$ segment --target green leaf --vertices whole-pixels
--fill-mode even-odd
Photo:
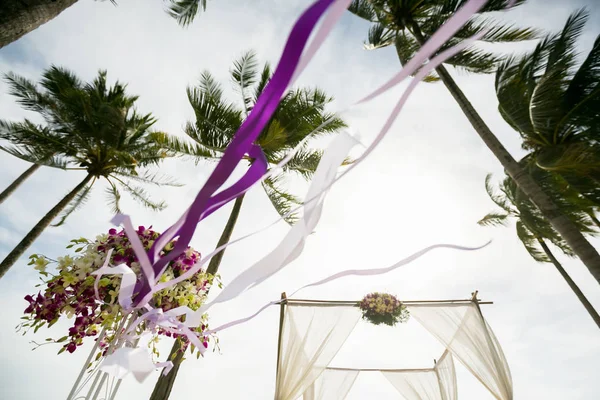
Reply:
[[[371,22],[376,22],[376,14],[371,3],[367,0],[353,0],[349,7],[348,6],[348,11],[359,17]]]
[[[85,204],[89,198],[94,182],[94,179],[91,183],[84,187],[84,189],[78,193],[72,201],[71,201],[62,214],[59,221],[51,226],[57,227],[63,225],[67,218],[74,212]],[[82,249],[77,250],[76,248],[75,253]]]
[[[192,23],[195,18],[200,11],[200,10],[205,11],[207,2],[206,0],[168,0],[169,4],[167,10],[168,14],[173,18],[176,19],[179,24],[183,26],[187,26]]]
[[[246,116],[252,107],[253,99],[250,89],[257,81],[257,73],[258,63],[256,58],[256,54],[252,51],[248,51],[241,56],[238,60],[234,61],[233,67],[230,71],[231,76],[233,81],[236,85],[242,97],[243,105]]]
[[[486,226],[506,226],[507,220],[509,216],[509,214],[505,214],[490,212],[492,213],[489,213],[480,220],[478,222],[479,225]]]
[[[365,43],[365,48],[371,50],[386,47],[393,44],[395,40],[395,33],[384,25],[379,23],[374,23],[370,28],[368,34],[367,40]]]

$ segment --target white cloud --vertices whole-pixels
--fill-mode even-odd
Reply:
[[[213,325],[245,315],[284,292],[343,269],[386,266],[435,241],[477,245],[493,237],[493,245],[477,253],[435,252],[383,278],[349,278],[301,293],[303,297],[356,299],[373,290],[388,290],[404,299],[465,298],[475,289],[494,304],[483,309],[508,355],[518,398],[587,400],[596,398],[595,362],[600,354],[596,327],[551,265],[539,265],[529,258],[514,234],[514,228],[481,229],[475,222],[494,207],[483,190],[483,179],[489,171],[499,176],[503,172],[441,85],[420,85],[384,142],[371,158],[336,185],[328,198],[322,221],[299,260],[252,292],[212,312]],[[37,80],[42,70],[53,63],[68,67],[87,80],[100,68],[108,69],[109,79],[127,82],[132,93],[140,94],[139,109],[159,116],[157,127],[178,134],[192,114],[184,94],[186,85],[193,84],[206,68],[228,86],[227,71],[233,59],[247,49],[256,48],[260,58],[276,63],[291,25],[308,1],[209,1],[209,10],[188,29],[182,29],[165,15],[159,5],[140,0],[121,1],[117,8],[106,2],[79,2],[59,17],[18,42],[0,51],[0,72],[13,71]],[[268,398],[274,390],[278,313],[275,307],[248,324],[220,334],[223,354],[189,361],[182,368],[172,399],[201,395],[227,399]],[[35,275],[21,260],[0,283],[1,317],[4,327],[0,332],[3,395],[12,399],[64,399],[86,354],[56,356],[50,345],[30,353],[28,340],[46,338],[46,332],[22,337],[12,331],[24,306],[23,295],[34,291]],[[367,52],[360,47],[366,33],[366,25],[347,15],[298,83],[320,86],[336,97],[338,107],[353,103],[400,68],[392,49]],[[42,169],[0,208],[0,243],[5,251],[82,178],[76,173]],[[397,337],[411,337],[415,346],[397,339],[395,331],[362,325],[351,339],[352,350],[342,358],[355,366],[414,361],[429,365],[437,353],[435,342],[418,333],[418,327],[401,327]],[[171,207],[158,215],[127,202],[127,209],[136,224],[152,224],[161,231],[176,219],[201,186],[212,166],[167,162],[163,171],[180,177],[188,186],[162,192]],[[109,228],[110,214],[99,186],[90,202],[60,230],[49,229],[30,250],[58,257],[71,237],[92,236]],[[519,150],[518,136],[497,116],[492,77],[457,76],[458,82],[504,143],[516,154]],[[228,250],[221,269],[225,283],[272,248],[288,229],[281,224]],[[381,126],[401,88],[347,115],[367,142]],[[244,235],[276,219],[276,214],[258,188],[248,194],[234,236]],[[229,212],[228,206],[200,224],[193,245],[205,255],[213,249]],[[566,7],[545,7],[543,15],[530,6],[514,16],[518,21],[533,21],[551,29],[561,25],[569,12]],[[599,288],[580,262],[559,257],[595,305],[600,306]],[[361,378],[350,398],[363,399],[377,391],[378,399],[397,398],[376,376]],[[465,370],[459,370],[459,394],[464,400],[491,398]],[[6,85],[0,83],[0,118],[18,119],[26,115],[6,93]],[[3,167],[0,184],[3,188],[26,168],[26,164],[0,153]],[[143,386],[131,380],[124,382],[119,398],[145,399],[152,389],[153,377]],[[307,185],[294,182],[293,189],[301,194]]]

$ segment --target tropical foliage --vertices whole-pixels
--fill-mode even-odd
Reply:
[[[86,202],[95,183],[101,180],[107,183],[108,202],[113,212],[120,212],[121,189],[130,194],[138,203],[155,210],[162,210],[167,204],[151,200],[142,185],[178,186],[171,178],[152,173],[146,168],[158,165],[166,158],[176,154],[168,148],[170,137],[164,133],[150,131],[156,121],[151,114],[139,114],[134,107],[138,97],[126,94],[126,85],[117,82],[112,86],[108,85],[106,71],[100,71],[92,82],[86,84],[68,70],[53,66],[44,72],[39,87],[29,80],[14,74],[7,74],[6,79],[10,86],[10,92],[24,109],[38,113],[44,120],[44,124],[38,124],[26,119],[21,122],[0,122],[0,138],[7,142],[0,147],[12,155],[28,162],[66,169],[80,170],[86,173],[81,183],[64,198],[39,222],[1,264],[0,276],[9,268],[41,232],[62,212],[58,225],[63,224],[67,217]]]
[[[467,0],[354,0],[349,11],[372,23],[366,46],[370,48],[379,48],[394,45],[401,63],[406,63],[441,25],[442,26]],[[501,163],[507,173],[539,209],[542,214],[573,249],[595,278],[600,284],[600,254],[586,239],[569,218],[561,214],[560,209],[544,189],[509,152],[494,134],[462,91],[444,65],[439,65],[425,80],[430,81],[441,80],[457,103],[479,136],[490,150]],[[496,43],[517,42],[535,38],[540,34],[533,28],[519,28],[495,20],[489,16],[492,12],[504,10],[509,6],[518,6],[524,4],[527,0],[492,0],[485,3],[477,14],[455,33],[454,37],[441,47],[438,53],[476,34],[482,34],[480,42]],[[470,46],[444,63],[469,72],[484,73],[493,72],[502,61],[502,57],[479,46]]]
[[[354,0],[349,8],[352,13],[372,23],[365,44],[366,49],[377,49],[394,45],[401,63],[405,64],[413,57],[427,38],[446,22],[466,1],[462,0],[434,0],[430,1],[414,0]],[[472,18],[445,44],[439,49],[438,53],[455,45],[461,41],[481,32],[488,30],[479,41],[491,43],[517,42],[534,38],[539,34],[533,28],[520,28],[496,20],[484,14],[502,10],[508,5],[509,0],[487,1],[478,15]],[[502,59],[501,55],[476,47],[470,47],[449,59],[445,63],[469,72],[480,73],[489,73],[494,71],[495,67]],[[438,80],[437,76],[432,74],[425,80],[432,81]],[[516,1],[515,6],[523,4],[526,0]]]
[[[207,0],[168,0],[167,12],[168,12],[170,16],[177,20],[178,23],[183,26],[187,26],[192,23],[195,18],[201,11],[205,11],[207,4]]]
[[[510,219],[516,219],[516,232],[518,237],[531,257],[538,262],[553,264],[579,299],[595,322],[600,326],[600,316],[577,285],[568,274],[549,248],[548,243],[550,243],[559,249],[566,255],[572,258],[575,254],[570,247],[543,216],[537,208],[518,188],[511,178],[506,177],[496,190],[490,183],[491,175],[487,175],[485,182],[485,188],[491,200],[499,207],[500,211],[491,212],[479,221],[480,226],[506,226]],[[568,202],[569,192],[564,197],[562,193],[555,192],[553,196],[554,201],[560,208],[563,214],[573,221],[580,231],[592,235],[597,234],[594,224],[589,218],[590,209],[591,205],[583,203]]]
[[[532,170],[539,169],[550,173],[552,183],[561,192],[568,188],[579,193],[571,199],[578,202],[583,197],[598,207],[600,203],[600,130],[600,35],[596,39],[590,52],[580,61],[576,43],[581,34],[589,15],[583,10],[579,10],[570,16],[561,32],[544,37],[533,51],[522,56],[508,58],[499,68],[496,78],[496,90],[501,115],[523,138],[523,148],[529,152],[527,160]]]
[[[318,88],[296,88],[285,94],[273,116],[256,141],[263,151],[269,164],[274,165],[278,163],[293,149],[302,143],[302,147],[284,167],[282,173],[266,180],[263,185],[265,192],[279,214],[285,217],[286,221],[293,224],[296,215],[288,215],[294,205],[300,204],[299,199],[283,190],[281,185],[286,173],[293,173],[307,180],[311,178],[322,156],[322,150],[311,149],[308,145],[308,140],[334,133],[345,126],[342,120],[325,110],[326,105],[334,99]],[[234,62],[230,73],[232,81],[241,99],[239,105],[225,99],[223,88],[208,71],[203,72],[197,86],[188,88],[187,95],[196,117],[196,121],[187,123],[184,129],[189,138],[194,139],[195,145],[184,148],[179,145],[172,148],[196,157],[200,160],[218,160],[249,113],[271,77],[271,68],[267,63],[260,70],[254,52],[248,52]]]

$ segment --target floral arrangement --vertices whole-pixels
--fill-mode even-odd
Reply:
[[[395,296],[385,293],[374,292],[367,295],[358,303],[358,307],[362,310],[362,318],[376,325],[385,324],[391,326],[408,321],[410,314],[406,308]]]
[[[59,257],[56,261],[39,254],[30,255],[30,264],[40,272],[43,289],[36,295],[29,295],[24,298],[29,304],[25,311],[24,321],[18,327],[26,332],[32,329],[36,332],[43,326],[51,326],[64,316],[75,320],[66,335],[58,339],[47,338],[45,344],[58,343],[62,345],[59,354],[65,351],[72,353],[90,336],[100,340],[98,359],[105,354],[118,335],[123,332],[126,321],[134,319],[137,315],[127,315],[120,306],[117,299],[121,278],[117,275],[104,275],[99,282],[98,299],[93,288],[97,276],[91,274],[103,265],[108,253],[112,249],[110,265],[127,264],[136,274],[139,281],[141,277],[141,269],[130,242],[124,231],[110,229],[108,233],[100,235],[93,241],[82,238],[72,240],[66,249],[75,247],[74,252],[78,255]],[[208,290],[213,283],[214,277],[200,271],[191,278],[156,293],[149,304],[164,311],[180,306],[186,306],[195,311],[205,302]],[[189,247],[186,251],[170,263],[160,279],[162,283],[178,277],[200,260],[200,253]],[[154,354],[158,356],[156,345],[161,336],[173,337],[181,341],[180,352],[186,352],[189,342],[187,338],[161,329],[155,329],[150,345]],[[150,249],[155,240],[159,237],[159,232],[139,226],[137,233],[146,250]],[[203,317],[204,323],[195,330],[206,348],[211,337],[204,337],[200,334],[208,328],[206,313]],[[174,241],[166,245],[160,256],[165,255],[176,245]],[[49,263],[57,263],[57,269],[53,272],[48,270]],[[103,328],[105,333],[102,337],[97,337]],[[191,352],[197,350],[191,345]],[[216,347],[218,342],[214,336]]]

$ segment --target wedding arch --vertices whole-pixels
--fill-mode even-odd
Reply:
[[[481,312],[480,304],[491,304],[478,300],[476,291],[470,300],[455,300],[403,301],[412,316],[447,349],[431,369],[370,369],[332,368],[330,364],[353,330],[361,317],[361,312],[356,306],[359,301],[332,301],[287,299],[283,293],[281,303],[275,400],[341,400],[345,398],[360,373],[366,371],[380,371],[407,400],[457,400],[457,394],[454,358],[464,365],[488,390],[497,400],[513,400],[512,378],[506,359],[495,335]]]

